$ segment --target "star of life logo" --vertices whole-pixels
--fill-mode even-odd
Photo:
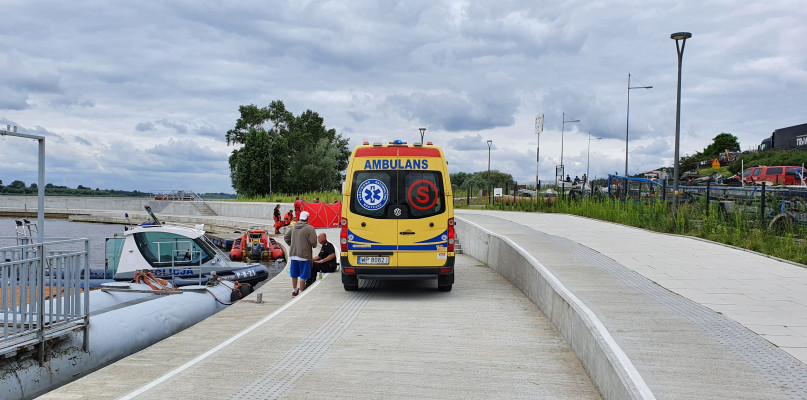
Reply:
[[[386,186],[382,181],[375,179],[370,179],[363,182],[359,187],[357,193],[359,204],[365,209],[373,211],[382,208],[386,203],[388,199],[388,190]]]

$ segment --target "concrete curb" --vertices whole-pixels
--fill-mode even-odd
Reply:
[[[510,239],[492,232],[461,217],[457,217],[457,236],[465,254],[484,262],[524,292],[533,303],[537,305],[558,329],[580,359],[605,399],[632,399],[655,400],[654,395],[632,363],[612,337],[603,324],[589,308],[572,293],[547,269],[533,256]]]

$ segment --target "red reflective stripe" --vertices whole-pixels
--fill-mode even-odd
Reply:
[[[399,156],[404,157],[415,157],[419,156],[424,157],[440,157],[440,153],[438,149],[430,148],[413,148],[407,147],[405,148],[400,148],[398,154]]]
[[[355,157],[374,157],[397,156],[398,154],[398,148],[380,147],[378,148],[360,148],[356,150]]]

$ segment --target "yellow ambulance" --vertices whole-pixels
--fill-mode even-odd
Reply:
[[[439,291],[450,291],[454,281],[454,251],[455,235],[452,191],[445,157],[441,148],[430,143],[409,145],[397,140],[388,144],[375,143],[371,145],[367,142],[355,148],[350,159],[344,184],[340,228],[340,253],[342,280],[345,290],[352,291],[358,289],[358,279],[436,279]]]

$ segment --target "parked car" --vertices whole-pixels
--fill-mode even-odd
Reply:
[[[803,174],[802,168],[798,166],[755,166],[747,168],[743,171],[742,178],[743,182],[758,184],[762,182],[770,182],[776,185],[798,185],[802,184]]]

